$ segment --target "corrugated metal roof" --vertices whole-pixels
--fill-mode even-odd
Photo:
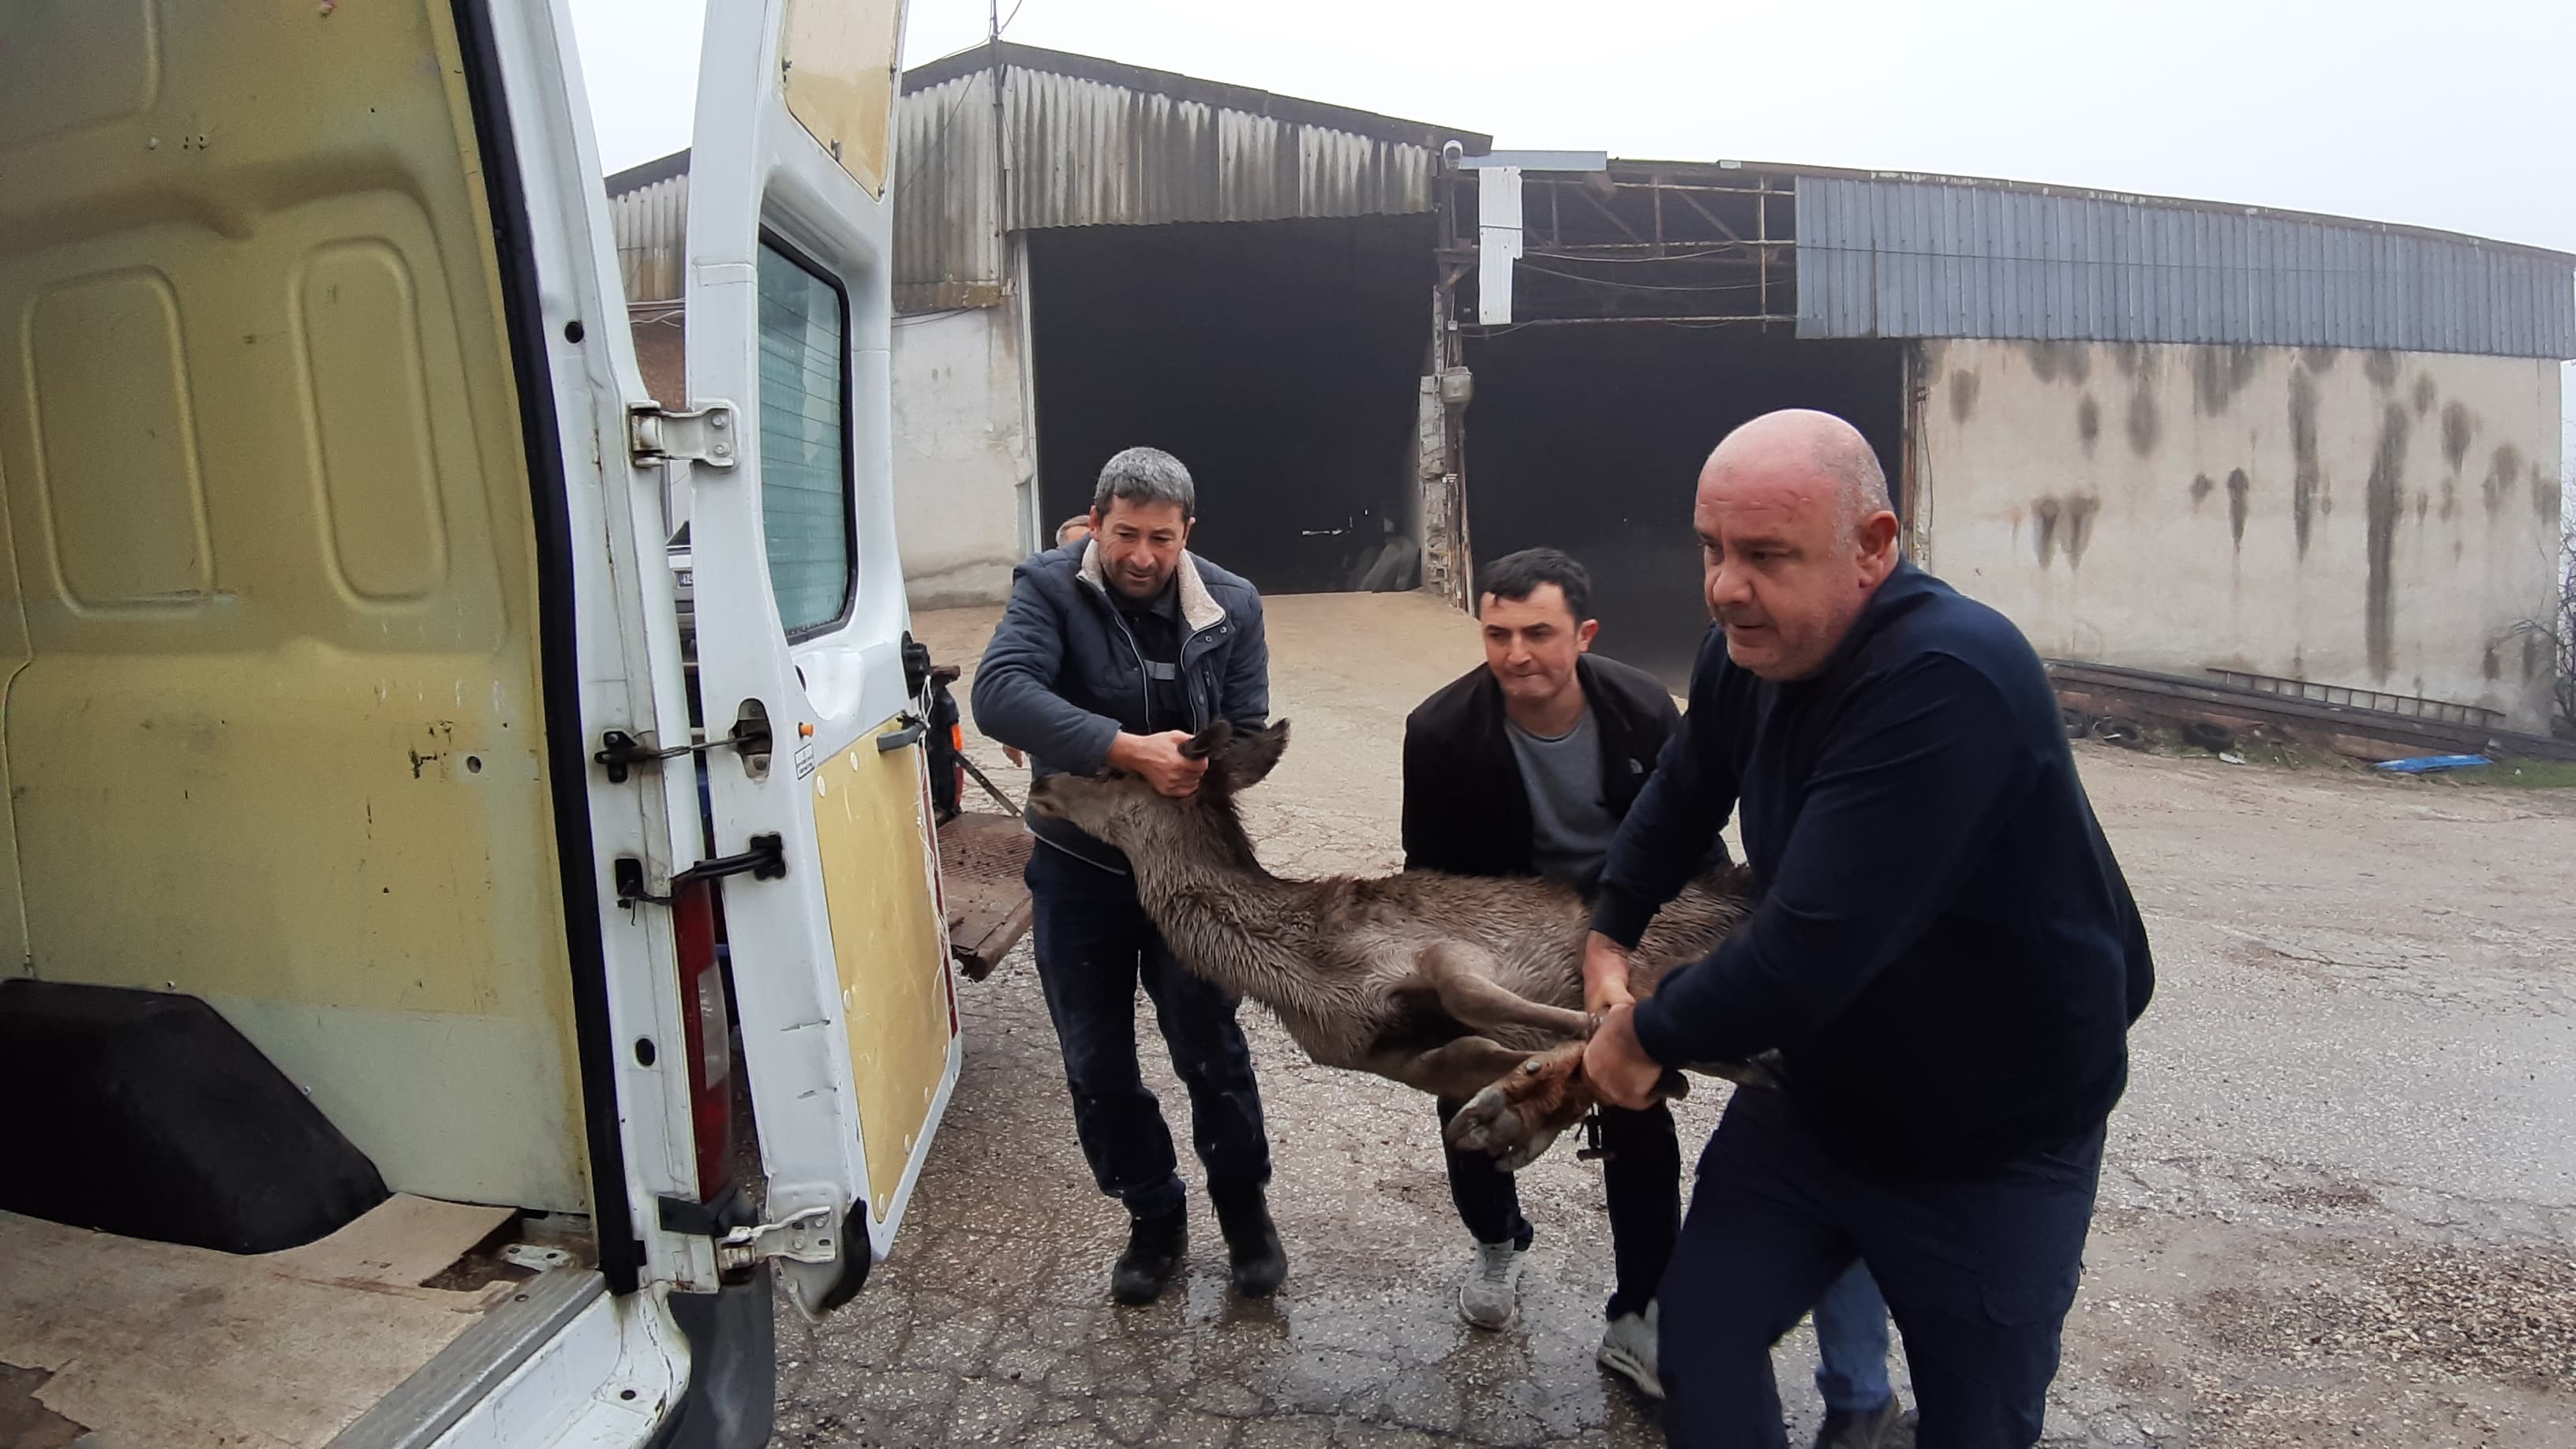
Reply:
[[[610,216],[625,295],[630,302],[675,301],[685,295],[684,264],[689,178],[684,165],[659,177],[618,190],[613,177],[610,192]],[[660,166],[674,158],[664,158],[650,165]],[[677,155],[684,164],[686,152]]]
[[[2554,358],[2576,357],[2576,260],[2563,254],[2422,230],[2217,205],[1960,180],[1801,174],[1796,177],[1798,335],[1805,337],[1971,337],[2355,347]]]
[[[995,225],[993,170],[997,160],[993,142],[991,74],[978,70],[916,90],[909,77],[896,117],[894,284],[896,308],[906,312],[998,304],[1003,273],[1003,230]]]
[[[1247,221],[1427,212],[1433,208],[1432,182],[1439,160],[1435,149],[1047,72],[1014,68],[1005,73],[1011,228]],[[985,127],[953,124],[924,139],[926,146],[989,149],[989,115]],[[943,199],[917,188],[910,199],[917,205],[939,204]]]
[[[1043,227],[1249,221],[1429,212],[1442,143],[1452,138],[1478,153],[1491,146],[1486,136],[1089,57],[1006,43],[973,48],[906,72],[895,119],[895,290],[897,309],[908,312],[999,303],[1007,231]],[[683,151],[608,178],[608,190],[630,301],[679,296],[678,253],[684,245],[687,154]],[[1006,148],[996,148],[992,80],[997,59],[1002,70]],[[994,217],[994,167],[1005,167],[1009,192],[1007,224]],[[660,285],[667,264],[671,292],[638,291]]]
[[[1488,137],[1093,58],[1003,43],[969,50],[908,72],[898,118],[895,294],[901,310],[989,304],[999,299],[1002,232],[1068,226],[1254,221],[1429,212],[1442,142],[1452,138],[1481,151]],[[1005,147],[995,148],[992,75],[1001,66]],[[1000,226],[993,215],[993,167],[1006,172],[1009,212]]]

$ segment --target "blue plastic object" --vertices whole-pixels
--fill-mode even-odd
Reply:
[[[2475,754],[2416,757],[2382,762],[2376,766],[2378,770],[2409,774],[2433,773],[2465,768],[2486,766],[2494,763],[2487,756]]]

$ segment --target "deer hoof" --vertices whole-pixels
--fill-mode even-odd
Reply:
[[[1497,1154],[1495,1164],[1501,1171],[1514,1174],[1543,1157],[1560,1135],[1559,1129],[1544,1129],[1507,1151]]]
[[[1526,1124],[1511,1102],[1498,1087],[1488,1086],[1476,1094],[1451,1120],[1445,1134],[1450,1147],[1463,1152],[1499,1153],[1520,1140],[1526,1131]]]

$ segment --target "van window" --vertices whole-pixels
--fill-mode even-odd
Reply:
[[[845,300],[836,287],[772,244],[762,244],[758,264],[760,311],[759,413],[763,524],[771,589],[789,637],[809,635],[841,620],[852,596],[853,550],[849,496],[846,391],[848,318]]]

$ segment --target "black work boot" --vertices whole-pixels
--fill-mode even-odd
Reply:
[[[1187,1244],[1187,1212],[1184,1204],[1157,1216],[1132,1218],[1129,1242],[1116,1261],[1111,1278],[1113,1298],[1121,1304],[1140,1305],[1154,1301],[1170,1283],[1182,1260]]]
[[[1236,1291],[1248,1298],[1266,1298],[1279,1287],[1287,1272],[1286,1254],[1259,1185],[1221,1189],[1211,1187],[1210,1194],[1228,1249],[1232,1281]]]
[[[1888,1402],[1877,1409],[1867,1411],[1829,1410],[1814,1442],[1817,1449],[1878,1449],[1901,1421],[1903,1413],[1892,1395]]]

